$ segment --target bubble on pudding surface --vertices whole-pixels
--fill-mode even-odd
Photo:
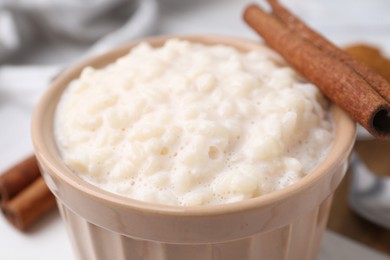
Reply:
[[[169,151],[169,148],[165,147],[162,147],[160,153],[162,155],[168,155]]]
[[[220,155],[220,151],[217,147],[213,146],[210,146],[208,151],[208,155],[211,160],[214,160],[220,157],[221,153]]]

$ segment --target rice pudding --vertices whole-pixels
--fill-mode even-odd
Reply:
[[[186,206],[229,203],[260,196],[292,184],[305,176],[325,157],[333,139],[333,128],[329,112],[329,103],[315,86],[307,82],[284,62],[278,55],[265,47],[263,51],[252,51],[243,53],[229,46],[219,45],[209,46],[171,38],[162,47],[154,48],[144,42],[132,49],[130,53],[104,68],[96,69],[89,67],[85,68],[79,78],[71,82],[61,99],[56,112],[55,131],[58,147],[66,164],[83,179],[103,189],[138,200],[161,204]]]

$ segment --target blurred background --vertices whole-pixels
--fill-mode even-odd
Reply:
[[[25,0],[0,0],[0,173],[33,152],[29,132],[30,117],[34,106],[52,78],[68,66],[89,56],[97,54],[115,46],[137,39],[158,35],[175,34],[220,34],[237,36],[257,40],[261,40],[241,19],[244,7],[253,1],[239,0],[88,0],[50,0],[31,1]],[[360,43],[368,44],[378,49],[385,56],[390,57],[390,0],[332,0],[324,1],[280,0],[294,13],[339,46],[344,47]],[[390,259],[383,254],[390,254],[390,232],[388,228],[375,224],[357,215],[348,205],[349,185],[352,173],[349,173],[338,192],[329,221],[329,227],[319,259]],[[57,212],[53,211],[25,234],[14,230],[0,215],[0,259],[74,259],[65,230]],[[365,134],[361,134],[355,150],[373,171],[383,176],[390,176],[390,166],[385,159],[390,150],[389,143],[370,140]],[[266,7],[265,0],[256,2]],[[375,157],[375,151],[381,155]]]

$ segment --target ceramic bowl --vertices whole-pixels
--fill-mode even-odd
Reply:
[[[72,172],[63,162],[55,142],[53,127],[53,120],[57,104],[63,91],[71,81],[79,76],[82,69],[87,66],[102,67],[124,55],[139,42],[133,42],[96,57],[91,58],[66,70],[53,82],[42,98],[34,111],[32,123],[32,137],[36,154],[47,185],[54,194],[77,256],[81,260],[125,259],[138,260],[205,260],[211,259],[232,260],[243,260],[276,259],[293,260],[316,259],[326,225],[333,194],[346,172],[349,157],[355,138],[355,123],[338,107],[332,106],[332,116],[335,123],[335,133],[333,145],[326,158],[312,172],[296,183],[278,191],[255,198],[231,204],[187,207],[158,205],[134,200],[102,190],[84,181]],[[176,36],[190,41],[206,44],[226,44],[243,51],[258,49],[265,49],[260,43],[237,38],[218,36]],[[144,39],[154,46],[161,46],[169,37]]]

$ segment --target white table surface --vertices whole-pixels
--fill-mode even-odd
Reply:
[[[387,13],[390,9],[390,0],[376,0],[372,1],[360,0],[339,0],[317,1],[286,0],[285,3],[310,24],[337,44],[342,45],[358,42],[372,43],[380,47],[388,54],[390,53],[390,17]],[[27,76],[23,78],[18,78],[11,84],[4,85],[6,74],[13,67],[0,67],[0,123],[0,153],[0,173],[32,152],[29,130],[30,116],[34,105],[47,85],[50,77],[55,74],[58,68],[32,67],[26,67]],[[156,30],[157,34],[178,34],[202,33],[232,35],[255,39],[259,38],[242,22],[241,16],[242,10],[250,2],[237,0],[189,1],[161,0],[160,19]],[[0,260],[33,259],[46,260],[53,259],[64,260],[75,259],[64,227],[57,211],[53,211],[26,233],[21,233],[9,225],[1,214],[0,219]],[[382,260],[390,258],[327,230],[323,243],[319,260],[367,260]]]

